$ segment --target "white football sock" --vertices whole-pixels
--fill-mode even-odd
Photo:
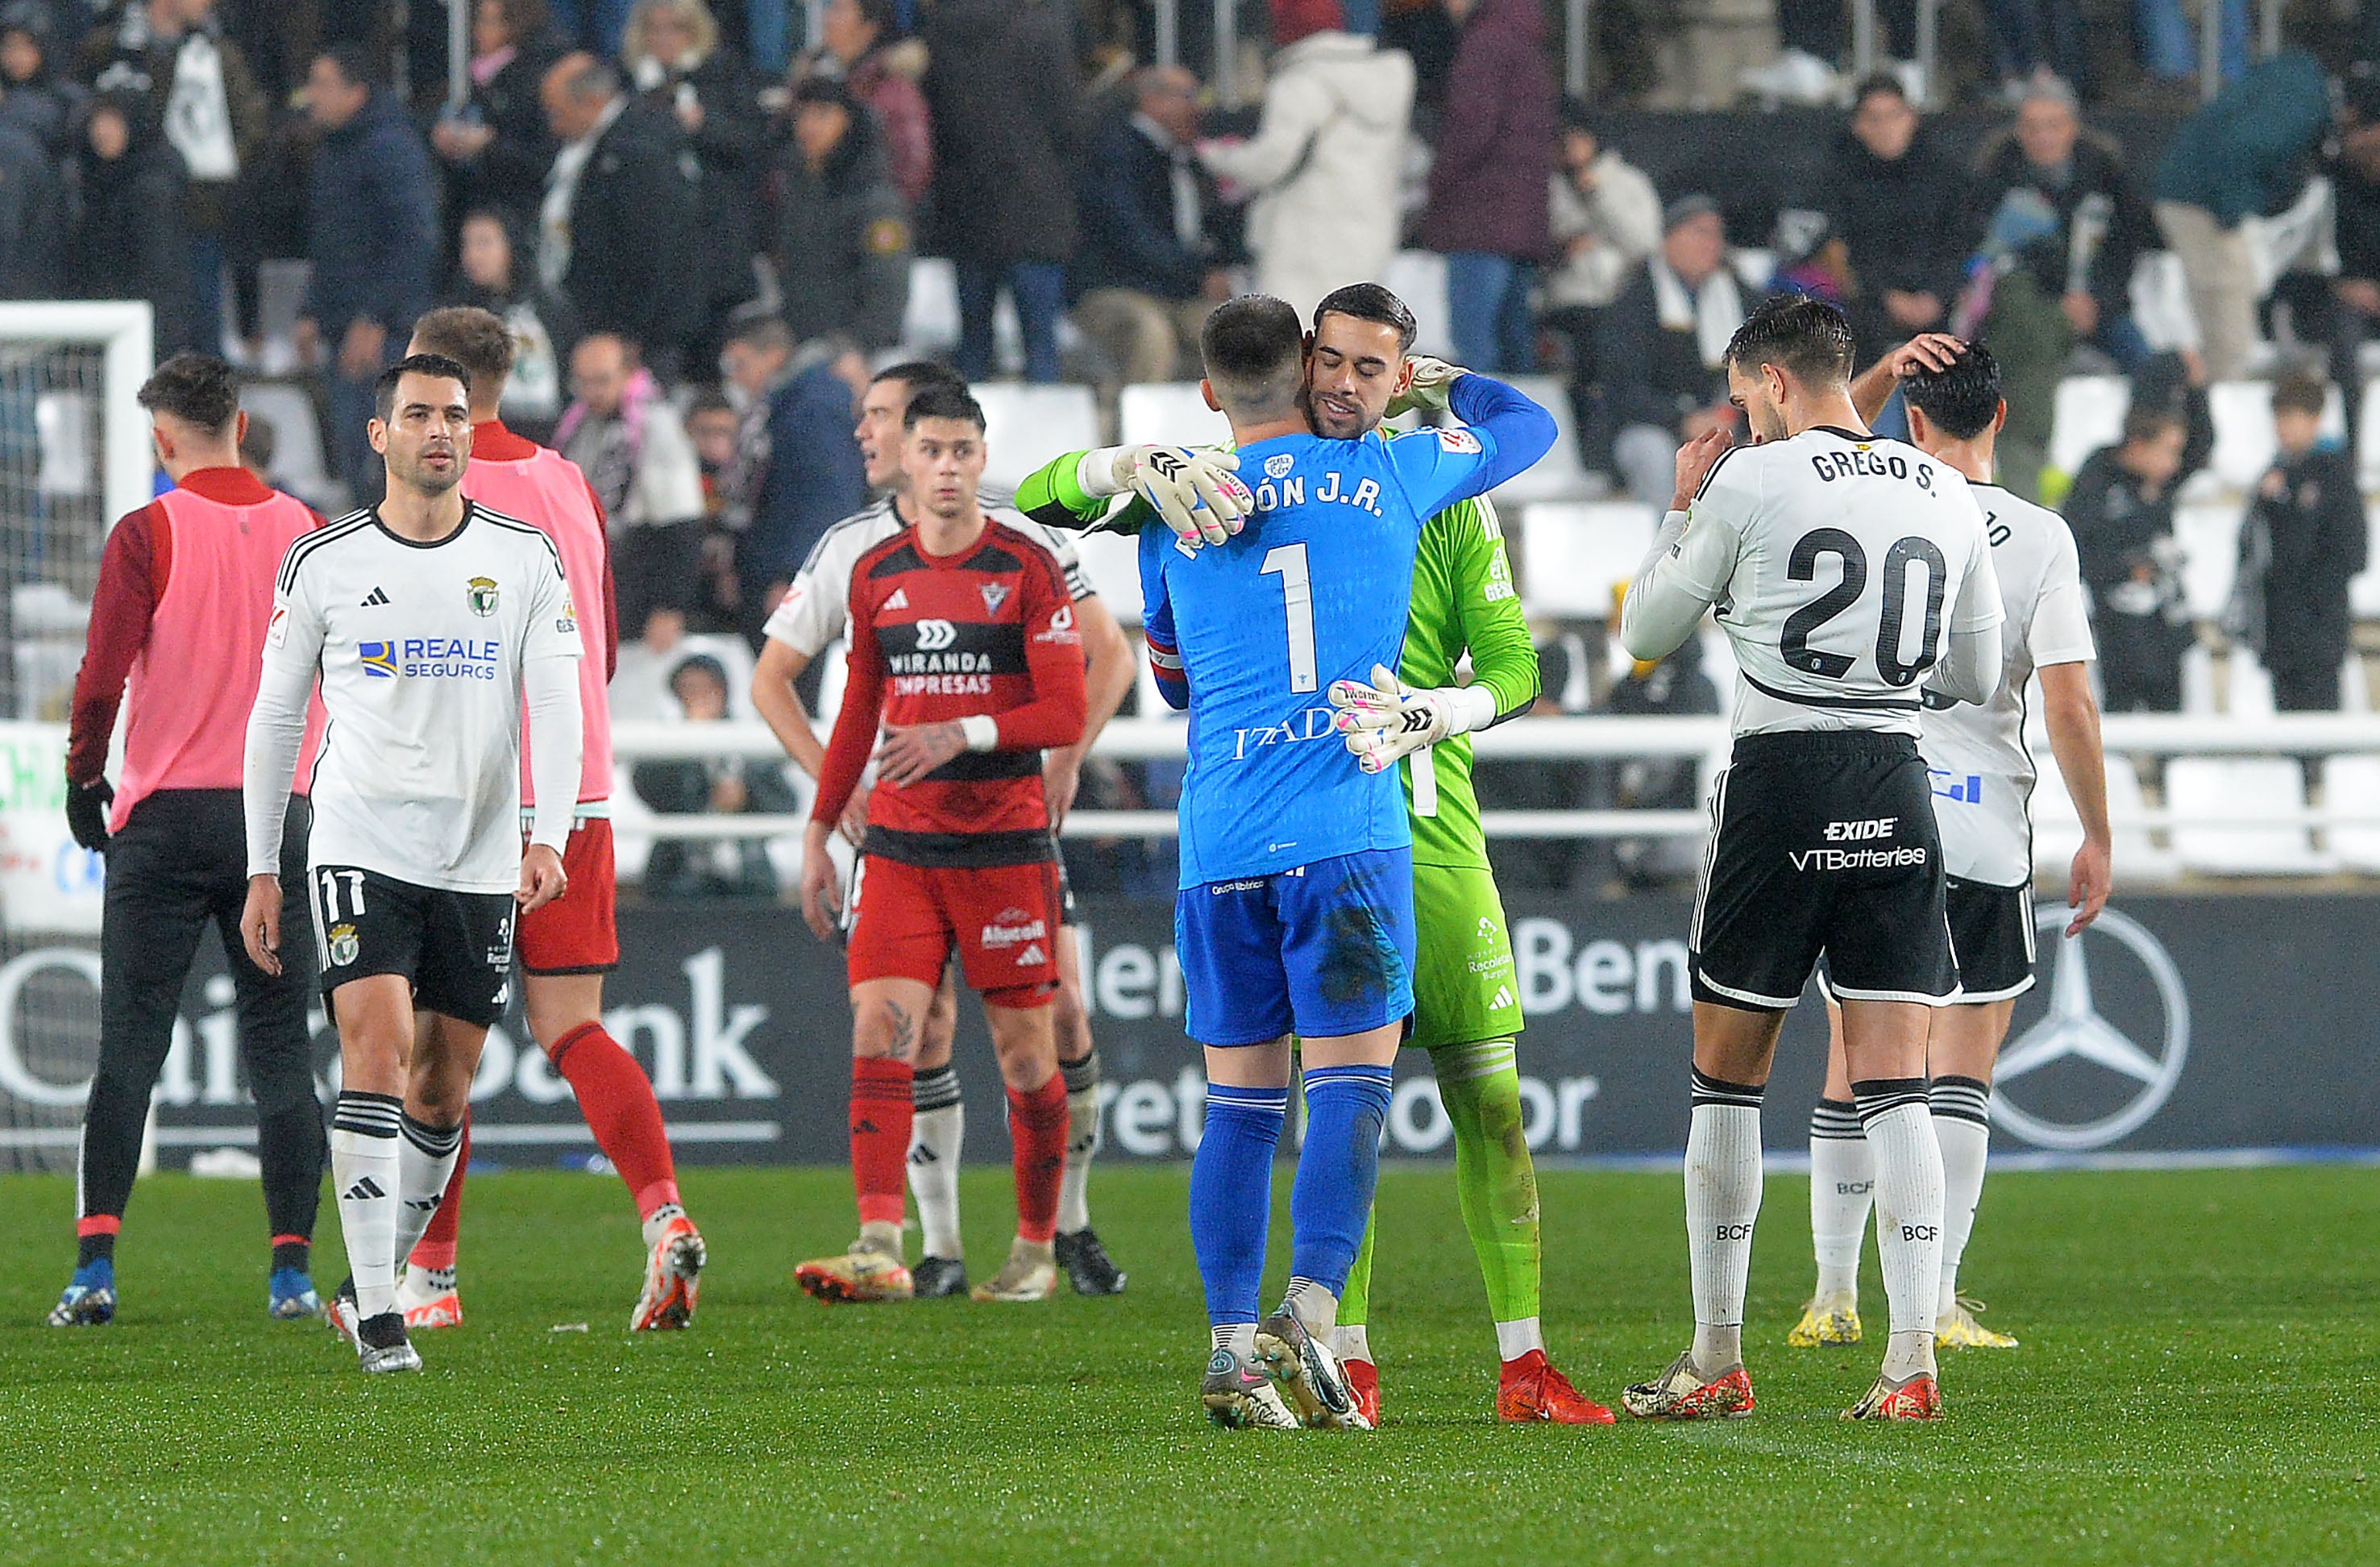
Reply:
[[[1713,1377],[1741,1363],[1741,1339],[1753,1233],[1762,1196],[1760,1087],[1713,1079],[1696,1071],[1693,1078],[1693,1108],[1684,1166],[1690,1269],[1696,1325],[1693,1360],[1698,1373]]]
[[[1526,1318],[1497,1322],[1495,1326],[1500,1360],[1508,1362],[1519,1359],[1533,1351],[1543,1351],[1545,1346],[1538,1317],[1531,1317]]]
[[[455,1268],[428,1269],[408,1262],[402,1274],[401,1292],[420,1299],[432,1299],[457,1288],[457,1271]]]
[[[1860,1257],[1873,1199],[1874,1160],[1853,1104],[1822,1099],[1813,1111],[1810,1144],[1812,1233],[1817,1268],[1816,1295],[1857,1294]]]
[[[342,1233],[355,1283],[359,1318],[368,1319],[394,1309],[398,1254],[395,1245],[400,1167],[398,1125],[402,1101],[395,1096],[344,1091],[338,1096],[328,1140]]]
[[[1245,1360],[1254,1358],[1256,1324],[1244,1322],[1215,1325],[1210,1328],[1210,1342],[1213,1349],[1228,1349]]]
[[[1073,1233],[1089,1228],[1087,1191],[1090,1164],[1101,1146],[1099,1087],[1100,1082],[1100,1062],[1096,1049],[1079,1062],[1061,1064],[1066,1088],[1069,1115],[1069,1138],[1065,1152],[1055,1224],[1058,1234]]]
[[[1943,1165],[1923,1079],[1877,1079],[1853,1085],[1867,1137],[1875,1152],[1879,1249],[1891,1330],[1884,1371],[1892,1378],[1934,1369],[1933,1345],[1941,1253]]]
[[[914,1110],[912,1140],[907,1160],[908,1182],[917,1208],[925,1257],[958,1259],[965,1255],[960,1233],[958,1180],[964,1133],[964,1108],[953,1071],[948,1065],[917,1073],[913,1087]]]
[[[1291,1311],[1313,1337],[1330,1342],[1335,1329],[1339,1304],[1339,1296],[1312,1280],[1294,1276],[1289,1281],[1283,1305]]]
[[[435,1127],[401,1114],[398,1148],[398,1200],[395,1237],[397,1257],[408,1257],[441,1204],[459,1154],[462,1128],[460,1121],[451,1127]]]
[[[680,1203],[665,1202],[659,1205],[640,1221],[640,1231],[644,1244],[648,1250],[658,1244],[662,1232],[673,1220],[684,1217],[686,1210]]]
[[[1367,1325],[1334,1327],[1330,1341],[1333,1351],[1342,1361],[1353,1360],[1373,1363],[1373,1356],[1368,1345]]]
[[[1958,1274],[1963,1252],[1972,1232],[1985,1180],[1989,1136],[1989,1086],[1976,1079],[1954,1076],[1935,1079],[1930,1091],[1933,1123],[1941,1152],[1945,1180],[1945,1204],[1937,1312],[1947,1312],[1955,1305]]]

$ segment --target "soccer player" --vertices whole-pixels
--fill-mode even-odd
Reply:
[[[480,1049],[508,994],[516,910],[534,912],[567,890],[563,856],[580,771],[581,719],[575,662],[584,652],[559,553],[543,532],[466,500],[458,486],[472,446],[468,370],[442,356],[413,355],[381,374],[368,439],[388,473],[383,500],[293,544],[278,576],[243,771],[249,884],[240,929],[249,958],[270,973],[281,971],[282,895],[276,867],[310,690],[318,678],[331,723],[313,780],[309,890],[324,991],[340,1034],[343,1074],[329,1141],[334,1189],[352,1275],[330,1303],[330,1318],[370,1374],[419,1369],[396,1298],[397,1272],[449,1184]],[[538,807],[525,850],[518,822],[521,736],[526,715]]]
[[[1340,683],[1349,697],[1348,745],[1378,759],[1400,747],[1414,843],[1417,957],[1413,1029],[1404,1043],[1427,1050],[1454,1132],[1460,1204],[1487,1288],[1502,1364],[1497,1409],[1505,1420],[1609,1423],[1610,1413],[1579,1394],[1548,1361],[1538,1319],[1539,1227],[1534,1167],[1524,1137],[1515,1038],[1523,1026],[1505,919],[1489,865],[1470,780],[1472,747],[1465,733],[1430,746],[1424,738],[1445,711],[1466,707],[1475,728],[1525,711],[1538,691],[1536,659],[1490,501],[1463,500],[1430,517],[1421,535],[1402,661],[1392,684]],[[1318,435],[1360,441],[1392,412],[1415,325],[1408,308],[1376,283],[1337,289],[1316,310],[1305,370],[1307,422]],[[1368,1226],[1342,1294],[1332,1343],[1366,1419],[1378,1425],[1378,1374],[1366,1334],[1367,1294],[1376,1226]],[[1087,515],[1066,503],[1084,455],[1071,454],[1026,480],[1019,495],[1062,519]],[[1442,397],[1452,366],[1415,358],[1406,399]],[[1453,687],[1453,672],[1468,657],[1471,686]],[[1129,532],[1147,518],[1145,509],[1112,525]],[[1406,714],[1421,713],[1421,727],[1406,730]]]
[[[2068,936],[2088,928],[2106,903],[2111,883],[2110,840],[2099,718],[2088,676],[2094,648],[2073,539],[2062,517],[1993,483],[1996,436],[2006,417],[1998,366],[1987,346],[1949,342],[1938,367],[1899,349],[1854,383],[1854,403],[1871,418],[1898,383],[1909,413],[1912,443],[1965,476],[1983,508],[2005,613],[2001,677],[1986,704],[1925,705],[1919,747],[1929,770],[1944,857],[1946,909],[1961,994],[1932,1016],[1928,1054],[1931,1111],[1945,1169],[1945,1214],[1937,1312],[1938,1346],[2015,1348],[2016,1339],[1982,1326],[1957,1290],[1959,1267],[1982,1193],[1988,1145],[1990,1081],[2017,998],[2034,984],[2032,835],[2027,809],[2036,771],[2023,740],[2028,683],[2037,672],[2051,747],[2084,832],[2070,869]],[[1812,1226],[1818,1268],[1816,1291],[1787,1341],[1797,1348],[1858,1342],[1857,1260],[1872,1199],[1875,1163],[1852,1103],[1839,1012],[1832,1008],[1828,1087],[1811,1119]]]
[[[1208,398],[1229,417],[1240,463],[1253,480],[1251,521],[1233,538],[1204,548],[1166,529],[1141,532],[1144,625],[1162,692],[1191,712],[1190,763],[1183,790],[1176,942],[1184,972],[1190,1035],[1203,1044],[1209,1084],[1207,1124],[1193,1167],[1190,1221],[1210,1315],[1210,1355],[1201,1402],[1226,1427],[1370,1428],[1330,1342],[1370,1209],[1394,1057],[1415,999],[1413,834],[1397,784],[1346,755],[1329,695],[1339,678],[1375,679],[1400,657],[1424,518],[1522,472],[1551,444],[1552,420],[1525,397],[1482,377],[1457,374],[1447,386],[1451,407],[1471,427],[1344,442],[1314,435],[1305,420],[1303,335],[1295,312],[1279,299],[1247,296],[1217,308],[1201,334]],[[1274,1150],[1286,1111],[1293,1034],[1300,1039],[1308,1123],[1292,1199],[1291,1282],[1281,1307],[1258,1320]],[[1366,375],[1399,394],[1412,387],[1407,317],[1369,336]],[[1447,712],[1447,734],[1492,720],[1493,702]],[[1096,495],[1102,463],[1083,463],[1077,485]]]
[[[77,1269],[47,1319],[52,1326],[106,1324],[115,1313],[114,1247],[133,1187],[152,1093],[169,1050],[185,981],[202,929],[212,919],[225,933],[249,1086],[257,1102],[259,1145],[272,1247],[267,1308],[274,1318],[310,1318],[322,1309],[309,1270],[325,1142],[311,1066],[306,982],[250,964],[234,938],[248,881],[237,831],[242,743],[280,557],[322,520],[299,502],[271,490],[241,469],[237,447],[247,430],[235,370],[219,358],[186,352],[168,359],[140,389],[159,461],[176,487],[117,522],[107,536],[72,708],[67,768],[68,824],[79,845],[107,855],[100,1045],[79,1148]],[[306,808],[291,802],[282,873],[302,881]],[[120,704],[129,703],[120,791],[103,774]]]
[[[470,374],[471,451],[461,486],[465,498],[534,525],[553,541],[570,580],[589,586],[588,599],[576,606],[584,651],[577,667],[584,739],[576,811],[564,857],[569,893],[519,918],[516,937],[528,1031],[566,1082],[603,1155],[622,1178],[640,1217],[645,1254],[643,1287],[631,1313],[631,1330],[676,1330],[689,1325],[697,1304],[705,1245],[683,1206],[662,1117],[648,1076],[601,1022],[603,976],[618,965],[615,873],[609,800],[613,777],[607,688],[618,645],[605,516],[585,477],[571,461],[505,429],[497,413],[513,364],[514,338],[506,322],[485,310],[451,308],[431,311],[416,322],[408,352],[439,354],[462,364]],[[468,1126],[453,1181],[407,1266],[398,1294],[410,1329],[451,1327],[463,1319],[455,1268],[461,1194],[468,1161]],[[534,780],[523,770],[523,809],[535,811]]]
[[[797,765],[816,778],[825,753],[799,693],[799,684],[818,657],[846,631],[852,566],[859,556],[909,525],[920,513],[903,468],[903,419],[911,397],[928,384],[965,389],[955,370],[923,360],[879,370],[863,395],[855,432],[877,502],[828,529],[769,619],[753,682],[753,702]],[[963,1294],[969,1289],[960,1233],[958,1183],[965,1111],[951,1057],[956,1016],[955,983],[946,971],[921,1026],[913,1081],[914,1120],[906,1167],[922,1229],[923,1255],[911,1272],[916,1294],[929,1297]],[[1057,861],[1061,903],[1056,951],[1060,978],[1052,1012],[1060,1070],[1066,1082],[1070,1126],[1054,1240],[1055,1257],[1077,1293],[1098,1296],[1121,1293],[1126,1282],[1090,1224],[1087,1179],[1100,1141],[1100,1064],[1082,991],[1079,948],[1062,852]],[[1073,542],[1002,507],[1008,498],[978,491],[983,508],[1052,553],[1074,601],[1087,657],[1085,729],[1080,742],[1047,753],[1043,784],[1053,827],[1072,806],[1083,758],[1134,682],[1130,643],[1082,571]],[[844,809],[842,829],[856,845],[864,834],[868,790],[862,783]]]
[[[1755,1399],[1742,1354],[1742,1306],[1761,1184],[1760,1104],[1780,1025],[1823,955],[1841,1002],[1850,1087],[1875,1162],[1891,1332],[1880,1374],[1850,1418],[1934,1419],[1941,1412],[1934,1346],[1944,1172],[1925,1094],[1928,1010],[1952,999],[1957,986],[1945,916],[1940,840],[1916,743],[1921,684],[1960,701],[1984,701],[1999,679],[2001,601],[1980,510],[1957,469],[1906,444],[1868,434],[1849,394],[1852,335],[1840,311],[1818,300],[1786,298],[1763,304],[1739,327],[1725,354],[1732,401],[1747,412],[1756,444],[1732,451],[1727,431],[1712,431],[1682,448],[1673,504],[1621,606],[1621,642],[1637,660],[1667,657],[1718,603],[1742,672],[1732,760],[1713,787],[1712,827],[1689,940],[1694,989],[1693,1105],[1684,1167],[1694,1341],[1658,1379],[1627,1388],[1623,1403],[1641,1418],[1702,1419],[1750,1414]]]
[[[1085,664],[1074,603],[1054,558],[1023,533],[983,515],[978,494],[986,456],[983,411],[963,388],[935,384],[908,399],[903,460],[919,518],[860,555],[851,569],[848,677],[805,840],[804,915],[820,940],[832,940],[837,899],[828,845],[873,751],[876,763],[847,957],[855,1024],[851,1139],[861,1235],[845,1254],[802,1262],[795,1280],[822,1301],[902,1300],[915,1293],[900,1241],[919,1026],[954,948],[970,986],[978,992],[1008,1094],[1018,1228],[1004,1267],[970,1293],[977,1301],[1045,1300],[1056,1288],[1054,1237],[1070,1112],[1050,1017],[1057,971],[1058,879],[1039,752],[1077,744],[1085,723]]]

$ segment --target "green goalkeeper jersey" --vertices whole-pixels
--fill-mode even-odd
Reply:
[[[1452,686],[1467,651],[1472,680],[1493,690],[1500,717],[1526,710],[1540,688],[1536,655],[1512,579],[1497,513],[1484,497],[1460,502],[1431,517],[1420,535],[1399,678],[1412,688]],[[1408,759],[1402,766],[1417,864],[1489,869],[1472,774],[1475,749],[1471,736],[1458,735]],[[1075,479],[1082,452],[1067,453],[1028,477],[1016,491],[1017,509],[1048,525],[1078,529],[1108,514],[1113,501],[1085,495]],[[1154,520],[1146,504],[1134,499],[1107,526],[1134,536]]]

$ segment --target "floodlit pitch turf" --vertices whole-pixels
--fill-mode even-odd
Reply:
[[[1492,1422],[1493,1352],[1448,1176],[1408,1167],[1385,1177],[1377,1325],[1390,1427],[1375,1436],[1216,1432],[1195,1406],[1206,1334],[1184,1225],[1184,1173],[1107,1167],[1093,1184],[1098,1222],[1132,1278],[1123,1300],[826,1309],[794,1292],[791,1264],[849,1238],[848,1177],[839,1172],[691,1172],[686,1188],[713,1254],[695,1331],[630,1340],[637,1236],[613,1180],[510,1172],[471,1185],[465,1230],[467,1328],[421,1337],[425,1375],[367,1380],[326,1329],[264,1319],[261,1203],[253,1184],[164,1177],[143,1183],[121,1249],[122,1314],[111,1329],[61,1331],[38,1325],[70,1262],[67,1182],[0,1180],[9,1237],[0,1316],[0,1561],[42,1562],[1175,1560],[1907,1561],[2380,1561],[2380,1170],[1997,1175],[1968,1272],[2022,1350],[1945,1356],[1949,1420],[1937,1428],[1851,1427],[1836,1418],[1873,1376],[1885,1307],[1869,1253],[1866,1346],[1798,1353],[1781,1344],[1808,1282],[1805,1185],[1769,1182],[1749,1313],[1757,1415],[1722,1427],[1504,1429]],[[1663,1367],[1690,1331],[1676,1177],[1548,1173],[1547,1324],[1559,1360],[1599,1401]],[[969,1174],[972,1263],[984,1275],[1002,1256],[1006,1178]],[[317,1273],[326,1290],[343,1271],[332,1234]]]

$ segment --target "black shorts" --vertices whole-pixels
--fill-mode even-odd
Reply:
[[[1696,1000],[1753,1010],[1786,1010],[1796,1004],[1819,958],[1826,957],[1834,991],[1849,999],[1948,1004],[1958,990],[1946,917],[1940,844],[1924,763],[1911,737],[1862,732],[1793,733],[1741,737],[1712,794],[1713,831],[1706,854],[1690,940]]]
[[[516,905],[511,893],[480,893],[426,888],[367,869],[319,865],[310,871],[310,895],[325,998],[349,980],[386,974],[404,976],[412,984],[415,1007],[480,1026],[493,1025],[508,1000]]]
[[[2004,887],[1948,878],[1945,890],[1946,910],[1961,990],[1958,1000],[1963,1005],[2012,999],[2034,987],[2036,953],[2034,903],[2031,886]]]
[[[1077,906],[1072,889],[1062,846],[1053,830],[1052,838],[1056,848],[1055,858],[1058,881],[1058,924],[1064,927],[1078,925]]]

